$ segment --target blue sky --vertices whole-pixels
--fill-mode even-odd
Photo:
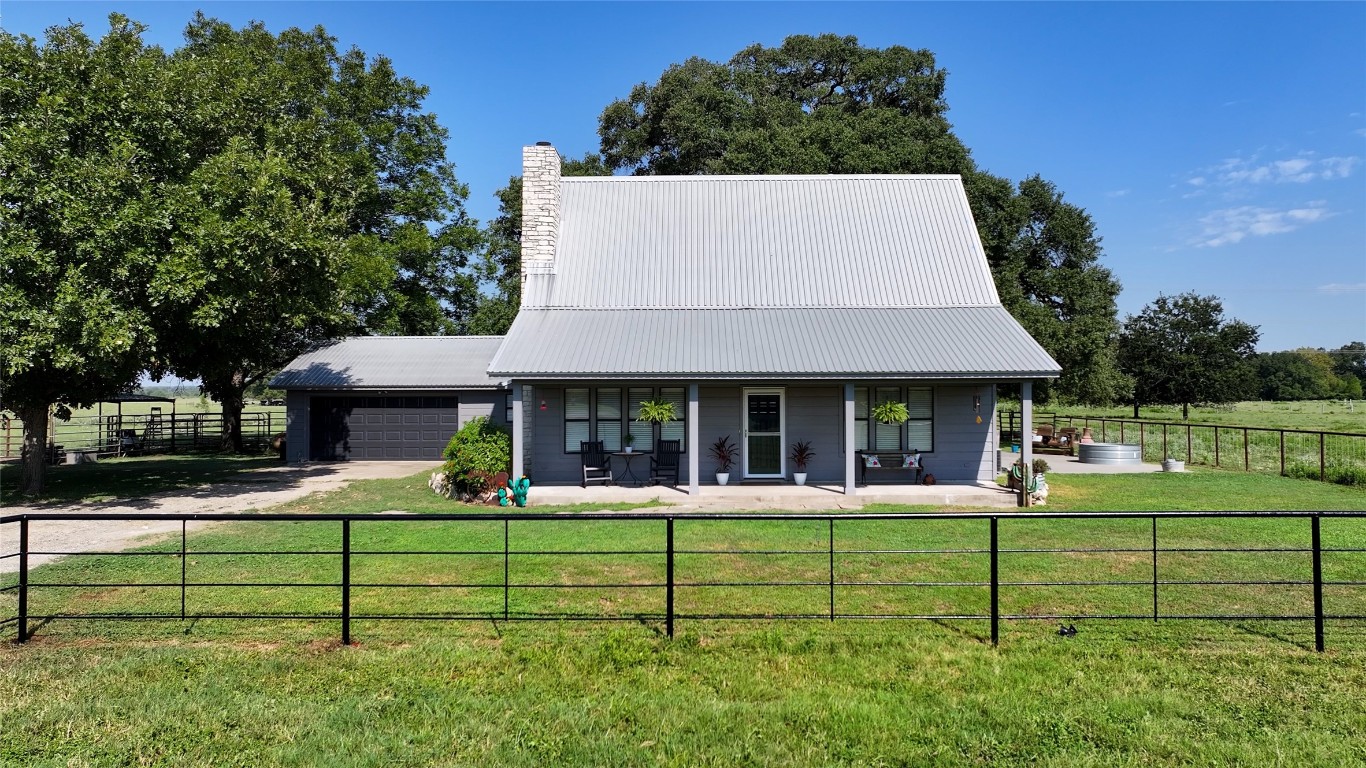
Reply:
[[[493,192],[520,170],[520,145],[546,139],[570,157],[598,150],[597,117],[605,105],[691,55],[723,61],[751,42],[777,46],[787,34],[854,34],[865,46],[929,48],[948,72],[949,118],[981,167],[1015,180],[1039,172],[1095,218],[1108,265],[1123,283],[1121,318],[1159,296],[1192,290],[1222,297],[1228,314],[1261,327],[1261,351],[1306,347],[1335,347],[1366,335],[1366,3],[1007,3],[693,3],[183,3],[38,2],[2,0],[0,27],[40,37],[46,26],[80,20],[93,35],[103,34],[108,13],[117,10],[150,26],[146,40],[173,49],[195,8],[237,25],[258,18],[273,30],[321,24],[344,45],[391,57],[398,71],[432,88],[426,105],[450,132],[448,154],[471,193],[467,208],[483,222],[497,213]]]

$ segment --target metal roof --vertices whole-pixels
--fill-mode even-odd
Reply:
[[[489,364],[505,337],[498,336],[395,337],[373,336],[347,338],[296,358],[271,381],[270,386],[281,389],[422,389],[441,388],[484,389],[501,387],[506,383],[487,373]]]
[[[1061,368],[1001,305],[959,176],[839,175],[835,176],[603,177],[563,179],[554,269],[524,276],[522,307],[489,371],[497,375],[538,378],[687,376],[691,377],[1056,378]]]
[[[619,377],[624,378],[668,376],[746,378],[1056,378],[1061,368],[1001,305],[977,307],[931,308],[807,308],[722,310],[694,309],[521,310],[490,370],[499,375],[521,378]]]
[[[554,275],[527,275],[522,307],[608,308],[719,307],[929,307],[990,305],[1000,302],[959,176],[830,175],[826,176],[596,177],[563,179]]]

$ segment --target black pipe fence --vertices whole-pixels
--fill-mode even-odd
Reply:
[[[1322,512],[1142,512],[858,514],[360,514],[136,514],[113,517],[95,514],[35,513],[0,517],[0,532],[17,532],[17,550],[0,555],[0,563],[17,558],[16,582],[0,588],[0,596],[15,594],[14,615],[0,617],[0,628],[13,626],[18,643],[30,639],[33,622],[210,619],[339,621],[342,643],[351,644],[353,624],[362,621],[660,621],[671,638],[678,620],[882,620],[987,621],[993,645],[998,643],[1001,620],[1263,620],[1312,622],[1317,651],[1325,649],[1325,621],[1366,621],[1366,560],[1360,526],[1366,511]],[[108,552],[36,550],[30,546],[31,527],[49,522],[179,521],[179,547]],[[336,547],[305,550],[260,549],[192,550],[187,523],[221,521],[261,525],[292,523],[336,525]],[[179,610],[127,612],[32,611],[33,596],[53,590],[95,590],[112,588],[179,591]],[[1278,537],[1260,546],[1213,546],[1196,536],[1196,546],[1161,545],[1160,527],[1188,520],[1217,520],[1224,535],[1257,521],[1282,520],[1308,528],[1308,545],[1288,545]],[[500,525],[502,534],[482,537],[495,545],[456,549],[356,547],[356,524],[378,531],[401,525]],[[307,605],[270,612],[190,611],[191,597],[214,589],[296,588],[337,592],[335,610],[310,610]],[[602,521],[641,527],[658,546],[536,549],[514,544],[514,526],[586,526]],[[197,580],[188,565],[225,557],[262,557],[268,563],[286,558],[336,558],[335,579]],[[75,558],[170,558],[178,562],[179,579],[115,581],[96,566],[88,580],[52,580],[30,567],[33,556]],[[1097,588],[1128,588],[1150,593],[1150,610],[1115,610],[1083,611],[1035,605],[1028,611],[1002,611],[1003,593],[1059,587],[1069,596]],[[411,589],[501,592],[501,610],[485,602],[464,611],[355,611],[354,591],[377,595]],[[1269,587],[1294,590],[1301,610],[1272,610],[1234,599],[1229,611],[1165,609],[1164,597],[1180,589],[1213,590],[1220,587]],[[824,547],[677,546],[676,529],[704,531],[710,526],[742,523],[744,536],[767,537],[786,526],[820,524]],[[1002,547],[1001,529],[1047,523],[1061,541],[1086,535],[1083,521],[1145,521],[1151,529],[1125,546],[1109,532],[1093,532],[1100,540],[1070,547]],[[357,563],[412,562],[417,559],[501,561],[501,578],[446,581],[434,577],[462,570],[443,567],[406,580],[354,579]],[[627,595],[656,594],[630,611],[513,610],[514,598],[528,592],[586,590]],[[1233,578],[1218,572],[1194,578],[1188,558],[1228,554],[1304,556],[1299,577],[1252,566],[1257,578]],[[849,561],[885,560],[896,556],[965,558],[985,572],[987,578],[909,578],[901,570],[864,571]],[[1072,568],[1059,554],[1151,564],[1151,578],[1064,578]],[[776,589],[822,597],[822,610],[794,610],[777,601],[760,610],[726,609],[742,595]],[[873,609],[896,601],[867,602],[867,589],[884,595],[912,590],[937,590],[938,612]],[[953,521],[977,530],[958,546],[919,546],[918,532],[935,521]],[[718,579],[717,559],[758,558],[775,578]],[[662,564],[658,579],[622,581],[612,566],[635,557]],[[514,563],[532,558],[555,558],[555,576],[529,580],[514,577]],[[678,594],[742,590],[693,604],[713,610],[679,610]],[[1323,525],[1343,525],[1338,539],[1356,546],[1323,546]],[[879,534],[853,536],[841,547],[840,526],[874,526]],[[785,563],[794,557],[821,563],[784,578]],[[587,573],[601,578],[583,582],[563,575],[588,558]],[[1022,567],[1011,563],[1023,558],[1054,558],[1052,565]],[[960,603],[943,608],[944,589],[965,591]],[[1324,579],[1324,556],[1332,558],[1337,579]],[[1325,605],[1324,588],[1332,589],[1341,611]],[[901,546],[871,547],[869,541],[902,542]],[[733,542],[737,531],[708,542]],[[692,565],[680,570],[680,557]]]
[[[99,456],[159,454],[171,454],[218,449],[222,442],[224,427],[222,413],[91,415],[74,417],[67,421],[55,421],[53,433],[48,435],[49,463],[61,463],[71,451]],[[284,415],[271,411],[245,411],[240,418],[244,448],[265,452],[274,436],[284,429]],[[22,455],[23,425],[21,420],[0,414],[0,459],[18,458]]]
[[[1076,427],[1079,435],[1089,428],[1094,441],[1138,445],[1143,461],[1158,462],[1170,458],[1194,465],[1268,473],[1347,485],[1366,486],[1366,434],[1101,417],[1064,416],[1053,413],[1034,413],[1033,424],[1026,429],[1017,411],[999,411],[998,428],[1003,446],[1017,444],[1039,424],[1049,424],[1056,430],[1063,427]]]

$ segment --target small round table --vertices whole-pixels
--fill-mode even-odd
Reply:
[[[624,484],[632,483],[638,486],[644,486],[644,480],[636,477],[633,470],[632,465],[633,460],[637,457],[648,455],[646,453],[633,451],[629,452],[623,451],[620,451],[609,454],[614,457],[621,457],[624,461],[626,467],[620,482]]]

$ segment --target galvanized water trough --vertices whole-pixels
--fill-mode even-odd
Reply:
[[[1090,464],[1121,465],[1142,464],[1141,446],[1132,444],[1098,443],[1078,443],[1078,450],[1079,462]]]

